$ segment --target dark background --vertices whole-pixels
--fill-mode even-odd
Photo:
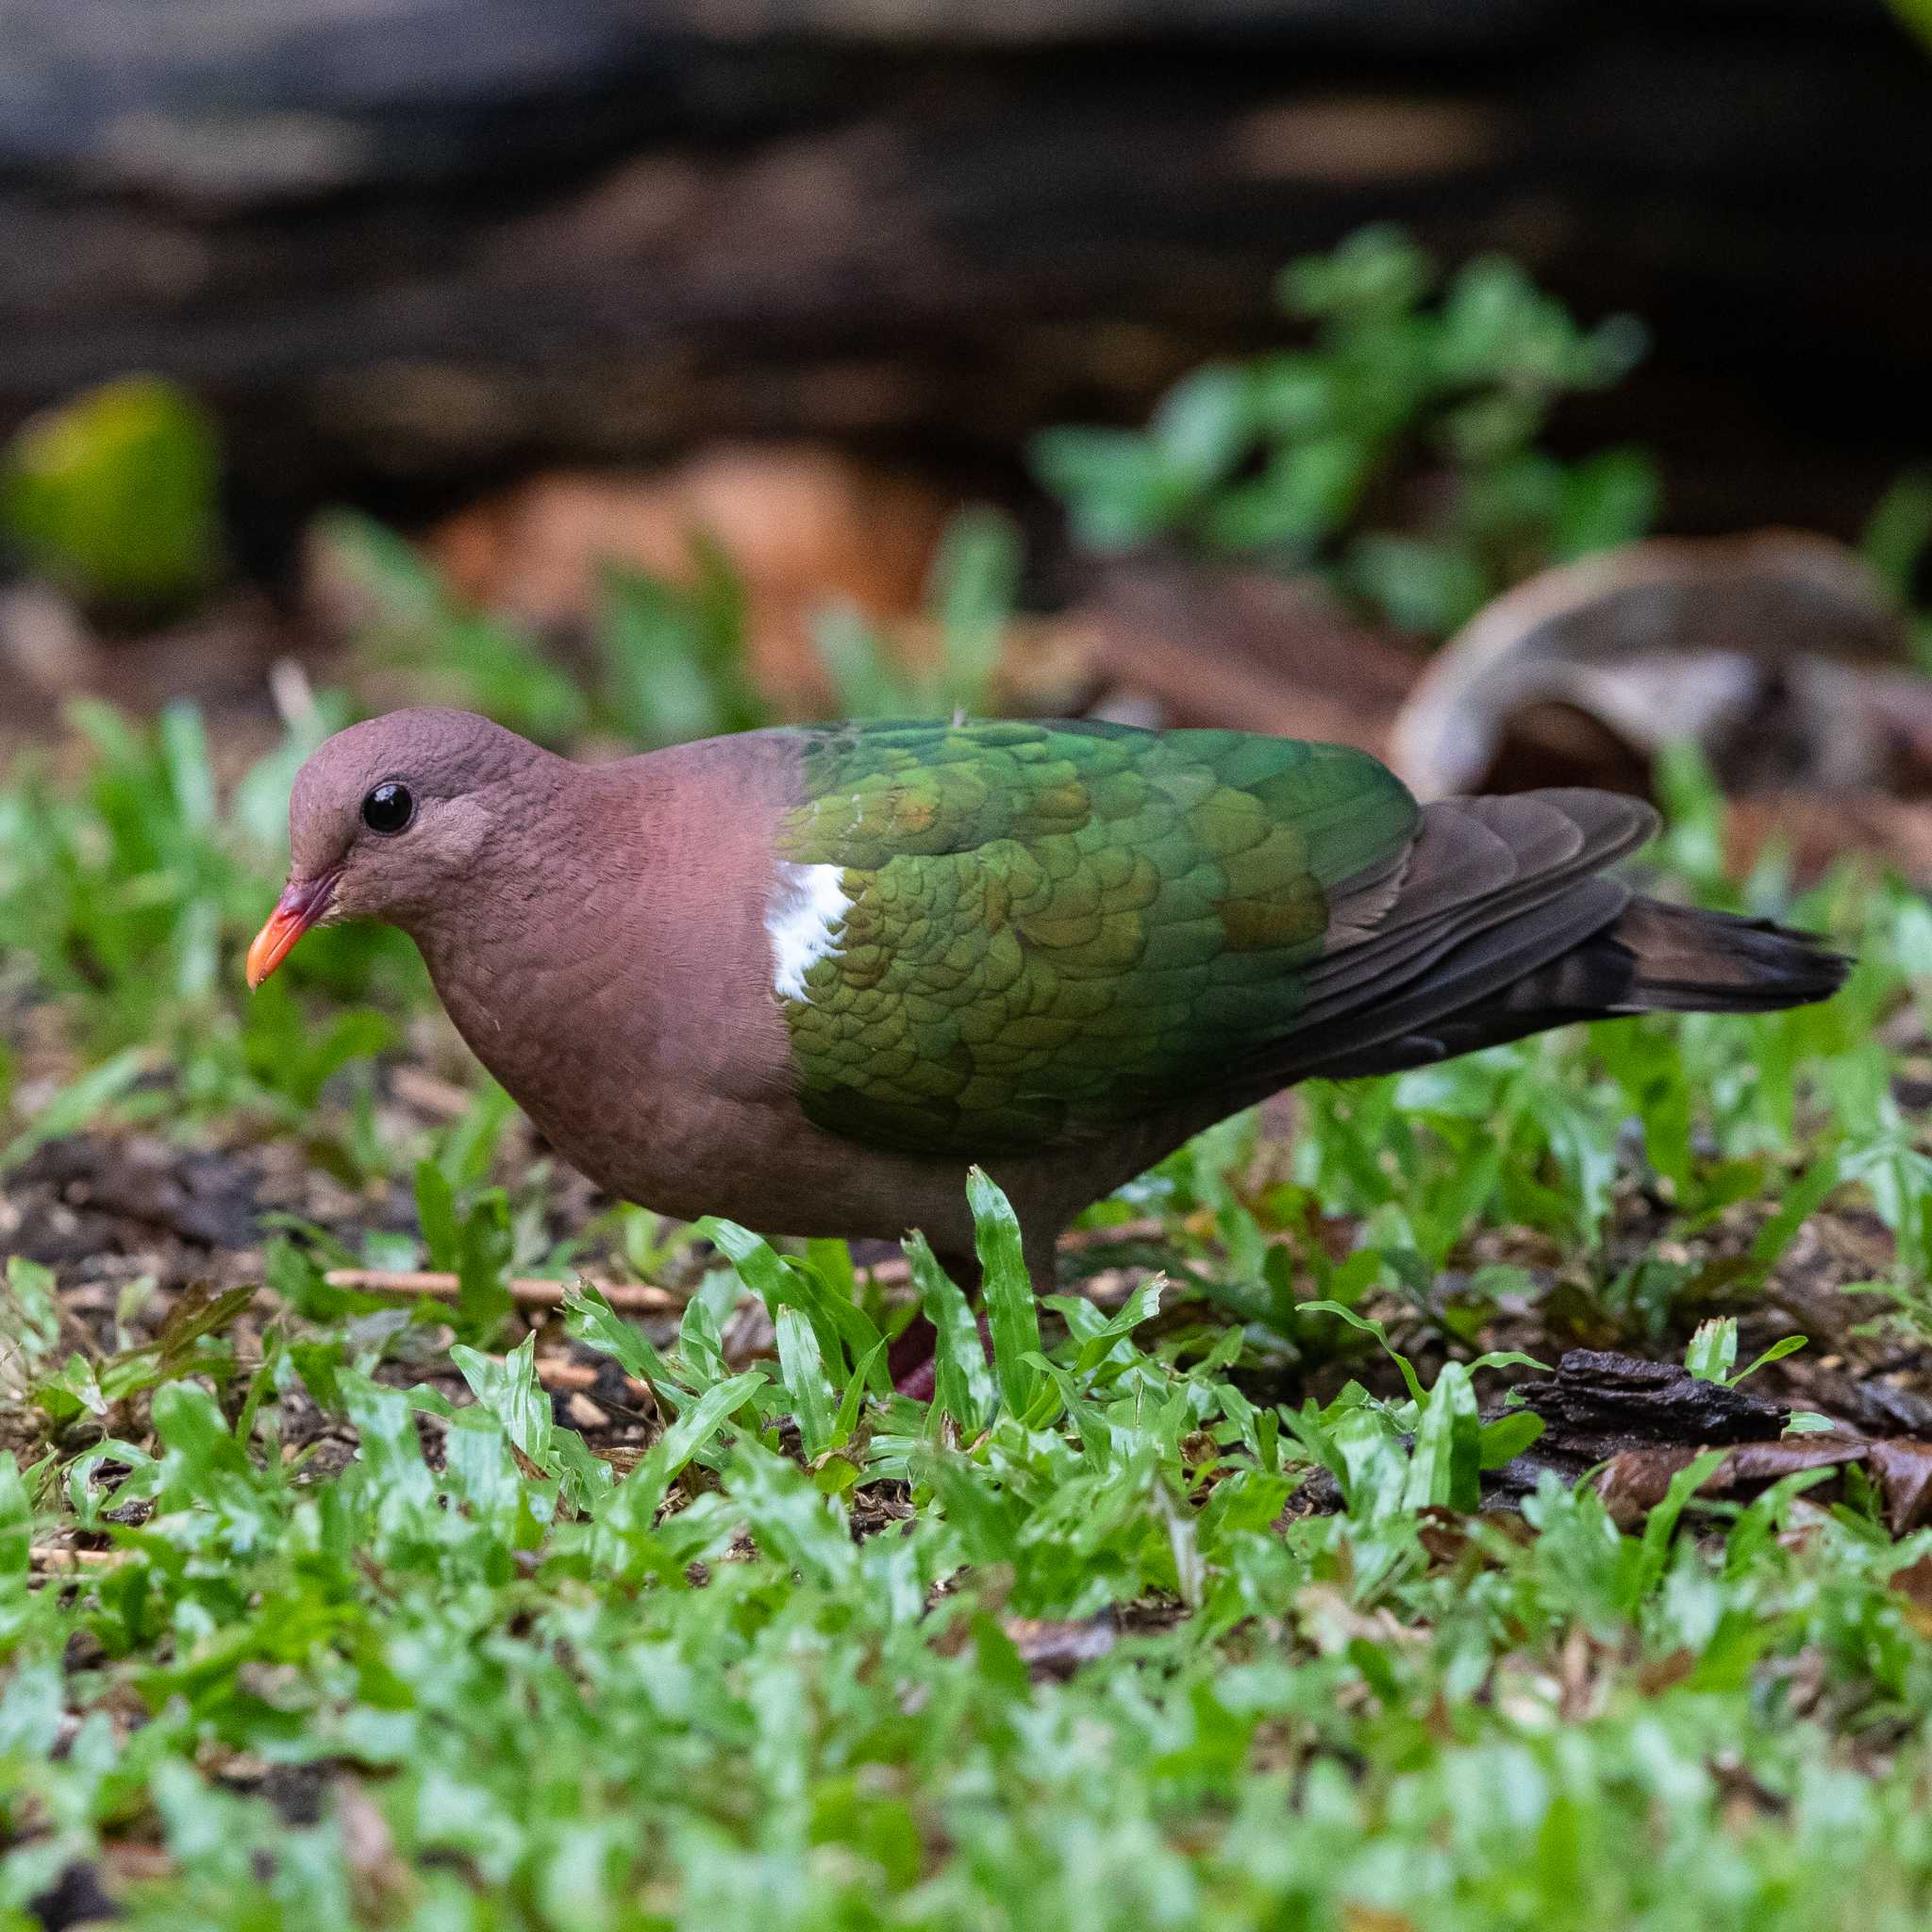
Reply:
[[[1139,421],[1160,390],[1203,356],[1280,338],[1267,291],[1279,265],[1374,218],[1397,218],[1450,260],[1488,248],[1512,253],[1587,320],[1626,309],[1649,323],[1654,347],[1634,378],[1563,410],[1557,447],[1648,444],[1667,476],[1663,527],[1699,533],[1789,522],[1850,536],[1899,469],[1932,449],[1924,355],[1932,278],[1932,56],[1875,3],[1712,0],[1599,7],[1570,0],[0,0],[0,430],[90,382],[136,368],[180,376],[218,409],[227,444],[231,512],[245,564],[273,576],[313,507],[348,499],[409,526],[541,466],[649,462],[724,437],[809,437],[908,463],[945,485],[1026,503],[1025,438],[1056,421]]]

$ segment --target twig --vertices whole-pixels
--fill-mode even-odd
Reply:
[[[458,1274],[441,1271],[398,1271],[352,1268],[327,1270],[324,1278],[328,1286],[372,1292],[417,1294],[453,1300],[460,1293]],[[604,1296],[614,1309],[645,1313],[678,1313],[684,1308],[685,1299],[652,1284],[585,1282]],[[544,1279],[515,1277],[507,1284],[515,1302],[529,1307],[558,1307],[575,1284]]]
[[[1161,1239],[1167,1232],[1167,1224],[1158,1217],[1146,1217],[1095,1228],[1074,1231],[1062,1237],[1058,1244],[1060,1253],[1078,1253],[1097,1248],[1128,1244]]]
[[[372,1292],[420,1294],[453,1301],[459,1292],[458,1275],[448,1272],[337,1268],[325,1273],[328,1286]],[[620,1311],[645,1313],[682,1313],[687,1299],[655,1285],[586,1281]],[[1166,1231],[1160,1220],[1150,1218],[1070,1234],[1061,1239],[1059,1252],[1074,1253],[1157,1239]],[[517,1276],[507,1284],[515,1302],[527,1307],[558,1307],[573,1284]],[[896,1257],[858,1270],[882,1287],[900,1286],[909,1280],[909,1263]]]
[[[1166,1233],[1166,1224],[1158,1218],[1144,1218],[1103,1227],[1074,1231],[1062,1236],[1058,1243],[1058,1253],[1071,1254],[1159,1239]],[[856,1273],[869,1277],[880,1287],[894,1287],[910,1282],[910,1264],[902,1257],[892,1257],[873,1264],[857,1266]]]
[[[537,1357],[534,1366],[538,1382],[546,1389],[568,1392],[593,1392],[603,1374],[600,1368],[558,1357]],[[648,1384],[627,1374],[622,1378],[627,1392],[635,1398],[648,1398],[651,1393]]]
[[[47,1572],[94,1567],[110,1568],[125,1562],[133,1553],[125,1549],[115,1548],[96,1550],[57,1545],[32,1546],[29,1551],[31,1567]]]
[[[406,1064],[395,1069],[391,1076],[391,1091],[397,1099],[420,1110],[446,1120],[458,1120],[467,1114],[475,1097],[461,1088],[416,1067]]]

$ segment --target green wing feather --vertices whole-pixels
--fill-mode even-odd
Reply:
[[[804,1108],[821,1127],[872,1144],[933,1155],[983,1155],[1039,1147],[1171,1105],[1283,1032],[1304,996],[1299,968],[1321,951],[1334,889],[1387,864],[1413,836],[1417,803],[1385,767],[1357,750],[1216,730],[1156,734],[1096,724],[859,724],[809,733],[803,761],[805,801],[780,820],[778,856],[797,865],[835,865],[848,905],[831,948],[804,973],[802,997],[782,996]]]

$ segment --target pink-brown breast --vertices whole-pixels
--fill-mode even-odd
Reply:
[[[776,963],[767,920],[777,874],[773,840],[779,814],[797,800],[795,744],[780,734],[750,734],[585,769],[545,838],[518,840],[480,891],[466,892],[418,937],[442,1002],[465,1041],[563,1156],[608,1191],[684,1219],[718,1212],[773,1233],[893,1236],[921,1224],[943,1242],[964,1238],[964,1162],[915,1160],[831,1137],[809,1124],[796,1102],[790,1037],[774,986]]]

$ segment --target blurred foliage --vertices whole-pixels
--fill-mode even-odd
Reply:
[[[1932,45],[1932,0],[1890,0],[1892,8],[1902,21],[1928,43]]]
[[[557,649],[526,626],[461,606],[429,560],[406,541],[367,518],[342,513],[329,519],[325,529],[335,553],[372,608],[356,646],[366,662],[408,675],[415,702],[446,703],[481,711],[540,741],[560,745],[595,729],[642,749],[753,728],[777,721],[755,682],[745,589],[726,554],[701,535],[692,541],[692,579],[679,584],[628,566],[606,566],[585,643],[590,662],[583,677],[574,676]],[[917,638],[891,635],[850,606],[831,606],[817,614],[812,632],[836,693],[833,708],[841,716],[926,715],[985,708],[1022,564],[1018,538],[1007,517],[989,509],[970,509],[954,518],[937,548]]]
[[[1904,607],[1912,612],[1908,633],[1914,657],[1921,670],[1932,676],[1932,609],[1926,608],[1922,573],[1932,551],[1932,471],[1913,470],[1901,476],[1875,507],[1863,532],[1861,549],[1866,559]]]
[[[523,626],[471,608],[454,595],[433,563],[405,538],[367,516],[343,510],[318,520],[318,534],[367,611],[355,629],[356,651],[372,666],[403,671],[419,688],[414,700],[479,710],[538,741],[557,747],[582,734],[593,714],[591,692],[545,653],[539,640]]]
[[[1399,627],[1440,636],[1456,628],[1493,595],[1540,568],[1643,535],[1658,506],[1657,475],[1641,452],[1618,449],[1567,465],[1538,447],[1554,406],[1566,394],[1612,385],[1639,359],[1645,341],[1640,324],[1621,315],[1584,330],[1509,259],[1479,258],[1442,280],[1435,264],[1396,228],[1365,227],[1328,256],[1296,261],[1279,280],[1284,312],[1313,328],[1308,346],[1197,369],[1168,392],[1144,431],[1065,427],[1044,433],[1034,445],[1038,475],[1068,505],[1076,539],[1098,549],[1120,549],[1167,538],[1216,555],[1249,557],[1288,572],[1319,568]]]
[[[817,647],[834,681],[837,715],[851,717],[938,717],[962,712],[974,717],[988,714],[1003,641],[1017,599],[1023,562],[1020,536],[1008,518],[984,508],[962,511],[950,522],[934,555],[924,598],[928,653],[892,646],[862,613],[847,603],[822,610],[812,629]]]
[[[222,562],[218,441],[211,415],[181,387],[158,377],[134,375],[101,386],[27,422],[0,455],[0,536],[19,550],[29,568],[47,576],[91,608],[119,615],[164,616],[208,587]]]

